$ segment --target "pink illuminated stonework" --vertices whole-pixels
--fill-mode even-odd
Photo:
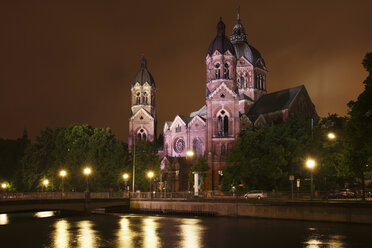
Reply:
[[[315,108],[304,86],[302,85],[292,88],[270,93],[266,92],[266,75],[268,71],[264,60],[259,51],[248,43],[246,34],[238,13],[237,21],[229,39],[225,33],[225,24],[220,20],[217,25],[216,35],[208,48],[205,61],[206,67],[206,86],[205,105],[188,115],[178,115],[171,121],[167,121],[163,127],[164,144],[163,149],[158,152],[161,158],[161,169],[164,176],[162,180],[174,181],[169,190],[183,191],[191,189],[181,183],[181,177],[189,178],[189,171],[182,175],[182,165],[180,158],[185,158],[187,150],[193,150],[196,157],[204,157],[211,168],[205,180],[205,190],[219,190],[224,170],[227,166],[225,156],[233,147],[240,133],[245,130],[259,127],[263,125],[279,123],[285,121],[289,116],[297,114],[310,114],[315,113]],[[144,105],[137,97],[139,91],[141,95],[145,91],[154,98],[155,85],[137,78],[138,83],[134,82],[132,86],[132,113],[130,121],[129,145],[133,144],[133,136],[139,137],[139,130],[144,129],[146,133],[146,140],[154,140],[156,120],[154,100]],[[138,119],[141,115],[142,119]]]

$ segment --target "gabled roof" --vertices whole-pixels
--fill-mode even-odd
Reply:
[[[302,90],[306,90],[303,84],[299,86],[279,91],[264,95],[250,108],[247,114],[249,116],[255,116],[266,113],[269,113],[281,110],[288,109],[299,94]]]
[[[176,122],[177,118],[178,118],[183,122],[186,127],[188,124],[192,119],[192,117],[180,115],[177,115],[172,123],[169,127],[171,129]]]
[[[223,88],[233,96],[238,96],[238,92],[235,92],[230,89],[223,81],[216,89],[212,92],[211,93],[208,97],[208,98],[212,98],[217,92]],[[236,90],[237,91],[238,91],[237,87]]]
[[[189,123],[190,125],[197,119],[199,119],[205,126],[206,122],[206,119],[205,119],[198,115],[194,115],[196,116],[192,117],[192,119]]]
[[[134,115],[130,116],[129,120],[130,119],[134,119],[138,114],[139,116],[140,112],[147,116],[152,120],[155,118],[147,111],[143,108],[140,108]]]

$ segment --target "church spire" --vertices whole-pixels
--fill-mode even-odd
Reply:
[[[237,22],[234,27],[233,30],[233,31],[230,37],[232,43],[234,44],[237,42],[247,42],[247,35],[245,32],[243,25],[241,24],[240,15],[240,8],[238,5],[237,10]]]
[[[142,56],[140,64],[141,62],[141,68],[147,68],[147,62],[143,54]]]
[[[237,9],[237,23],[241,24],[240,23],[240,6],[238,6]]]

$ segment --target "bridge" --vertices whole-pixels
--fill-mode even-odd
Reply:
[[[27,211],[42,211],[46,210],[51,211],[84,212],[88,213],[96,209],[104,209],[129,210],[129,194],[125,192],[92,192],[89,194],[82,192],[68,192],[63,194],[60,192],[32,192],[30,193],[6,193],[0,194],[0,213],[24,212]]]

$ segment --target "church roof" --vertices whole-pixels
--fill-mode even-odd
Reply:
[[[294,100],[302,90],[306,90],[303,84],[299,86],[279,91],[264,95],[250,108],[247,114],[249,116],[257,116],[261,114],[269,113],[281,110],[287,109],[290,107]]]
[[[230,38],[235,50],[237,60],[243,56],[252,64],[255,66],[258,60],[260,58],[265,66],[265,63],[260,53],[252,46],[248,44],[247,37],[244,27],[240,20],[240,15],[239,10],[238,8],[237,21],[237,22],[234,27],[231,35]]]
[[[254,100],[245,94],[244,93],[239,95],[239,100],[248,100],[252,102],[254,102]]]
[[[148,71],[147,66],[147,62],[143,55],[141,62],[141,67],[139,71],[137,73],[135,78],[132,83],[132,86],[138,83],[141,85],[145,84],[147,82],[149,85],[154,86],[155,86],[155,82],[150,72]]]
[[[206,105],[203,106],[203,107],[198,110],[191,113],[190,112],[190,117],[195,117],[197,115],[202,116],[206,115]]]
[[[192,117],[188,116],[179,115],[180,118],[184,121],[186,125],[192,120]]]
[[[222,21],[222,17],[217,25],[217,34],[215,38],[210,45],[207,52],[211,57],[216,50],[218,51],[222,54],[223,54],[227,51],[229,51],[232,53],[231,54],[235,55],[235,50],[232,44],[228,38],[225,34],[225,25]]]

